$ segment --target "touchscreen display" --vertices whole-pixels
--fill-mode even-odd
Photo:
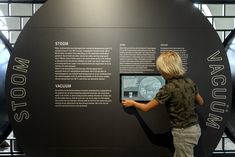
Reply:
[[[153,99],[158,91],[165,83],[165,79],[160,75],[121,75],[121,98],[122,100],[126,99],[130,99],[138,101],[148,101]]]

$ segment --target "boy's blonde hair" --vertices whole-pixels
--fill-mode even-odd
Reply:
[[[157,58],[156,63],[157,70],[163,75],[167,75],[169,77],[177,77],[181,76],[185,74],[185,70],[182,64],[182,62],[181,58],[178,53],[177,53],[173,51],[164,51],[166,52],[161,52],[160,56]]]

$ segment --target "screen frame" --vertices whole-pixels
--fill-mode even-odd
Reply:
[[[125,74],[120,74],[120,90],[119,99],[121,104],[123,99],[122,98],[122,83],[123,85],[122,78],[125,76],[162,76],[162,77],[165,82],[163,83],[165,83],[164,86],[167,82],[167,81],[161,74],[157,73],[152,73],[148,74],[144,73],[134,73],[130,74],[124,73]],[[141,102],[145,103],[150,101],[152,100],[135,100],[137,102]],[[131,99],[133,100],[135,99]]]

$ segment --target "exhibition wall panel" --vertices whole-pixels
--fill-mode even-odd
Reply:
[[[8,3],[3,3],[1,4],[0,5],[0,9],[1,9],[3,13],[1,17],[2,21],[4,21],[4,17],[6,22],[3,25],[2,29],[1,29],[12,45],[14,46],[15,43],[17,38],[21,31],[22,30],[29,19],[42,4],[22,4],[12,3],[6,4]],[[234,19],[234,5],[212,5],[207,7],[211,8],[210,9],[212,13],[212,15],[207,15],[208,18],[211,22],[217,31],[222,41],[223,41],[230,32],[234,27],[233,23]],[[204,11],[203,10],[202,4],[198,4],[200,10]],[[224,22],[228,23],[230,25],[224,25]]]

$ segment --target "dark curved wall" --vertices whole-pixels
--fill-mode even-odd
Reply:
[[[28,23],[18,39],[8,67],[7,92],[9,111],[17,139],[28,156],[32,157],[37,156],[110,156],[172,156],[172,138],[170,134],[169,121],[164,106],[160,106],[149,113],[142,113],[133,109],[124,109],[120,103],[120,74],[153,74],[158,73],[155,69],[155,59],[162,50],[174,50],[180,53],[184,59],[184,65],[188,70],[188,75],[193,78],[198,85],[201,93],[206,98],[206,105],[197,109],[200,116],[202,135],[199,145],[195,152],[196,156],[210,156],[222,135],[230,108],[231,98],[231,76],[223,46],[214,30],[207,20],[189,1],[167,0],[158,1],[124,0],[119,1],[111,0],[91,1],[83,0],[55,1],[51,0],[46,3]]]

